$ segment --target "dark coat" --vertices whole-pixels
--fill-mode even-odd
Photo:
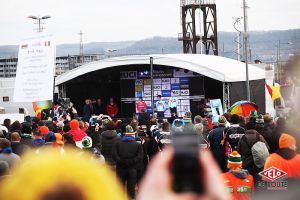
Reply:
[[[258,141],[264,142],[268,148],[269,148],[267,143],[262,135],[261,135],[255,130],[248,130],[242,138],[240,139],[239,144],[239,152],[241,156],[243,164],[243,168],[246,169],[250,170],[249,172],[251,173],[250,171],[253,170],[255,174],[255,171],[259,171],[255,165],[254,163],[252,154],[251,149],[254,144]],[[257,141],[257,134],[259,135],[259,139]]]
[[[107,130],[101,133],[101,144],[102,150],[101,152],[102,154],[105,158],[106,163],[107,163],[110,165],[115,165],[115,161],[112,156],[112,151],[113,147],[121,138],[118,136],[116,131],[114,130]]]
[[[225,128],[224,126],[220,126],[215,129],[211,130],[208,136],[208,142],[209,140],[211,150],[214,157],[218,163],[223,172],[227,171],[226,170],[226,161],[225,150],[225,146],[222,144],[223,136]]]
[[[26,151],[29,150],[29,146],[21,143],[19,142],[11,142],[11,146],[13,153],[14,153],[20,156]]]
[[[270,148],[269,151],[270,154],[275,152],[275,151],[279,149],[279,138],[281,134],[279,134],[276,130],[274,125],[270,124],[265,124],[264,128],[261,132],[261,134],[264,138],[268,144]]]
[[[83,120],[86,120],[84,121],[89,122],[90,117],[91,119],[92,114],[94,114],[93,107],[93,105],[91,104],[85,104],[83,110]]]
[[[113,150],[113,157],[116,162],[117,168],[130,169],[137,169],[138,164],[141,164],[143,161],[143,149],[142,145],[134,140],[124,140],[124,137],[123,139],[115,144]]]

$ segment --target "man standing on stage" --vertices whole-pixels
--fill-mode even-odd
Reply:
[[[161,95],[158,95],[157,98],[158,100],[155,105],[156,105],[157,115],[158,118],[164,118],[164,113],[166,108],[165,103],[162,99],[161,101]]]
[[[143,109],[147,110],[147,104],[144,102],[142,97],[139,97],[139,100],[136,104],[136,106],[137,114],[143,113],[142,112]]]
[[[169,104],[168,102],[170,111],[171,114],[175,114],[176,117],[177,115],[177,110],[178,100],[176,96],[175,97],[175,93],[176,92],[172,91],[171,96],[169,100]]]

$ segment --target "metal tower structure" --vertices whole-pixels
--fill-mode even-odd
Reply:
[[[234,42],[235,42],[237,46],[236,49],[237,60],[240,61],[241,61],[242,54],[241,53],[242,46],[241,39],[242,31],[240,30],[241,22],[242,17],[235,17],[237,18],[233,18],[234,22],[233,28],[234,26],[234,28],[237,32],[237,34],[235,38],[234,37]]]
[[[83,33],[81,29],[79,33],[78,33],[80,36],[80,63],[84,63],[84,59],[83,46],[83,37],[82,37],[84,33]]]
[[[181,0],[180,7],[181,5],[181,15],[182,33],[179,33],[178,38],[179,41],[183,41],[183,53],[188,53],[197,54],[197,43],[200,48],[201,52],[203,47],[204,54],[211,54],[218,55],[218,48],[217,25],[217,16],[215,0]],[[196,18],[196,14],[198,11],[200,14],[200,18],[198,21]],[[200,33],[197,33],[196,28],[198,25]],[[202,35],[201,31],[202,29],[204,34]]]

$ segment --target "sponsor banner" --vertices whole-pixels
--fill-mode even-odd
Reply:
[[[189,83],[189,79],[187,78],[180,78],[180,84],[188,84]]]
[[[171,90],[180,90],[180,84],[171,84]]]
[[[190,104],[190,100],[182,100],[180,101],[182,106],[189,106]]]
[[[151,79],[144,79],[144,85],[151,85]]]
[[[133,79],[137,79],[137,71],[121,71],[120,74],[120,79],[123,80]]]
[[[161,79],[153,79],[153,84],[156,85],[161,85]]]
[[[151,101],[145,101],[145,102],[147,105],[147,107],[151,107]]]
[[[147,107],[147,111],[148,113],[152,113],[152,107]]]
[[[162,91],[154,91],[154,95],[155,97],[159,95],[162,95]]]
[[[143,96],[144,97],[151,97],[151,90],[149,91],[144,91]]]
[[[39,33],[30,38],[24,39],[21,41],[19,46],[18,63],[15,82],[14,93],[14,102],[31,102],[49,100],[53,100],[53,90],[55,63],[55,52],[56,48],[51,35],[47,35]]]
[[[151,85],[144,85],[144,91],[149,91],[150,90],[151,92]]]
[[[180,79],[178,78],[171,78],[171,84],[179,84],[180,83]]]
[[[191,106],[187,105],[182,106],[184,105],[179,106],[181,107],[181,111],[185,113],[185,112],[189,112],[190,111],[190,107]]]
[[[161,85],[154,85],[153,88],[155,90],[162,90],[162,89]]]
[[[171,91],[169,90],[162,90],[162,96],[165,97],[170,97],[171,95]]]
[[[143,91],[143,85],[136,85],[135,87],[135,91]]]
[[[170,84],[171,81],[170,78],[163,78],[161,79],[162,81],[161,80],[162,84]]]
[[[169,84],[163,84],[162,86],[162,90],[171,90],[171,85]]]
[[[180,86],[181,91],[183,89],[189,89],[189,84],[183,84],[181,85]]]
[[[141,79],[137,79],[136,81],[135,79],[135,83],[136,87],[137,85],[141,85],[142,87],[143,83],[143,80]]]
[[[186,90],[181,90],[180,92],[182,97],[183,96],[189,96],[189,90],[188,89]]]
[[[210,104],[212,111],[212,115],[217,117],[216,118],[220,117],[219,116],[224,114],[223,111],[221,100],[222,99],[212,99],[214,100],[210,100]]]
[[[172,90],[171,92],[175,94],[175,96],[180,96],[180,90]]]
[[[143,92],[141,91],[136,91],[136,97],[143,97]]]

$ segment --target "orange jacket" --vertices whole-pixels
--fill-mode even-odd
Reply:
[[[300,156],[298,153],[296,156],[289,160],[285,159],[278,154],[276,153],[272,153],[267,159],[264,168],[265,170],[271,167],[275,167],[287,173],[288,175],[288,177],[300,177]]]
[[[226,186],[226,190],[230,193],[232,194],[232,196],[233,200],[246,200],[251,199],[252,194],[254,189],[254,183],[252,175],[249,174],[246,178],[239,178],[236,176],[231,172],[227,172],[222,174],[224,181],[224,185]]]

